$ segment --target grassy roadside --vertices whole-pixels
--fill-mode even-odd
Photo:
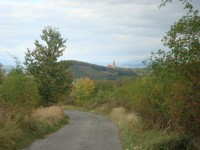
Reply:
[[[70,119],[66,116],[62,118],[58,123],[53,126],[46,126],[48,127],[43,130],[39,132],[32,132],[27,134],[22,138],[18,139],[16,142],[15,148],[17,149],[21,149],[27,146],[28,145],[29,145],[34,141],[38,139],[40,139],[44,138],[49,134],[55,132],[61,128],[62,126],[67,124],[69,120]]]
[[[77,106],[69,105],[61,105],[61,107],[65,110],[71,110],[78,111],[89,112],[92,110],[87,108]]]
[[[63,125],[67,124],[69,120],[68,116],[65,115],[63,110],[61,107],[55,106],[50,106],[52,107],[43,108],[39,108],[30,112],[25,112],[25,110],[7,110],[3,113],[2,114],[0,118],[0,127],[1,125],[0,134],[0,150],[13,150],[22,149],[26,147],[31,144],[31,143],[37,139],[43,138],[47,135],[60,129]]]
[[[177,147],[175,147],[176,141],[178,137],[175,133],[169,132],[166,131],[168,130],[154,129],[145,129],[146,126],[144,125],[139,116],[133,112],[127,112],[124,108],[120,107],[118,108],[114,108],[109,115],[112,120],[116,123],[119,128],[120,134],[121,139],[123,147],[126,150],[159,150],[161,149],[166,150],[173,149],[177,149]]]

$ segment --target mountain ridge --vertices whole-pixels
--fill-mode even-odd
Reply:
[[[106,66],[99,65],[92,63],[85,62],[72,60],[62,60],[61,62],[65,64],[68,68],[69,67],[72,73],[72,75],[75,80],[80,78],[87,77],[96,80],[116,80],[121,79],[125,77],[134,77],[138,75],[139,75],[136,70],[130,67],[125,68],[120,65],[117,65],[116,68],[110,68]],[[8,73],[15,67],[10,65],[3,65],[3,69]]]
[[[93,79],[99,79],[116,80],[121,79],[125,77],[130,77],[137,76],[136,72],[132,69],[128,68],[121,68],[117,67],[115,68],[111,68],[99,65],[83,62],[79,61],[69,60],[67,61],[62,61],[64,62],[70,66],[70,70],[72,71],[72,76],[73,74],[74,79],[82,78],[83,77],[87,77]]]

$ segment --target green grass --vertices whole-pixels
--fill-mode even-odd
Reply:
[[[67,124],[68,124],[69,120],[69,117],[67,116],[64,117],[58,122],[59,123],[53,126],[46,126],[48,127],[44,129],[39,131],[40,132],[32,132],[28,134],[27,134],[21,138],[16,141],[16,144],[14,148],[13,149],[13,150],[16,149],[21,149],[26,147],[35,141],[35,140],[44,138],[45,137],[51,133],[58,131],[61,127]],[[1,150],[1,147],[0,149]]]
[[[137,127],[134,129],[129,129],[125,127],[123,128],[125,129],[121,130],[122,140],[124,149],[133,150],[170,150],[174,149],[175,150],[176,144],[179,138],[175,133],[167,133],[162,130],[143,130],[139,129],[139,130],[137,129],[141,127]]]
[[[179,135],[175,132],[173,131],[169,131],[166,129],[158,129],[156,123],[154,128],[147,128],[147,124],[146,124],[142,121],[138,115],[133,112],[127,112],[126,109],[125,109],[121,107],[117,107],[119,108],[114,108],[109,115],[110,118],[115,122],[119,129],[120,136],[122,144],[124,150],[195,150],[197,149],[188,138],[183,135]]]
[[[87,112],[92,111],[90,109],[83,107],[81,107],[73,105],[64,105],[61,107],[65,110],[71,110],[78,111]]]

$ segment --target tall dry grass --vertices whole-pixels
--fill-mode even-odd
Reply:
[[[126,109],[122,107],[117,107],[119,108],[113,108],[109,116],[118,126],[120,132],[120,136],[122,141],[123,148],[127,150],[153,150],[166,149],[170,149],[175,143],[178,139],[176,134],[169,134],[167,133],[163,130],[146,130],[142,127],[146,127],[145,126],[143,122],[139,116],[135,113],[126,111]],[[174,150],[177,148],[175,146]]]
[[[49,107],[42,107],[37,109],[33,111],[32,115],[33,119],[34,120],[39,123],[43,123],[47,125],[50,125],[57,124],[64,116],[65,115],[63,109],[61,107],[57,106],[51,106]]]
[[[111,114],[110,112],[110,116],[119,126],[120,127],[121,127],[125,125],[130,125],[131,123],[131,126],[136,125],[140,122],[140,118],[138,117],[136,113],[132,112],[130,113],[126,112],[125,108],[121,107],[116,108],[112,109]]]
[[[33,110],[33,111],[15,107],[1,108],[0,111],[0,150],[9,150],[18,149],[18,147],[22,147],[26,145],[28,143],[25,143],[27,141],[31,141],[36,138],[43,136],[45,134],[49,133],[51,128],[52,133],[53,129],[59,125],[61,120],[64,119],[65,115],[63,110],[61,107],[57,106],[50,106],[52,107],[40,108]],[[26,141],[23,144],[23,142],[22,142],[20,141]],[[21,142],[21,146],[19,143]]]
[[[21,118],[21,116],[17,110],[6,110],[2,108],[1,107],[0,116],[0,150],[7,149],[12,149],[14,144],[16,144],[16,140],[22,136],[23,136],[23,129],[20,128],[20,124],[19,121]]]

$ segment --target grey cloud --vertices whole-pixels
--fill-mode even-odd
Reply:
[[[177,4],[164,7],[159,10],[158,7],[161,1],[159,0],[75,0],[28,0],[14,0],[12,1],[0,1],[0,28],[4,30],[0,30],[0,43],[1,41],[0,53],[5,49],[10,52],[14,50],[17,54],[21,54],[25,51],[27,47],[34,48],[34,40],[39,38],[42,29],[46,26],[58,27],[63,37],[68,38],[66,52],[63,58],[72,59],[77,59],[90,61],[97,61],[116,58],[119,60],[143,58],[150,54],[150,51],[155,50],[162,46],[160,40],[167,31],[172,23],[183,15],[182,5]]]

